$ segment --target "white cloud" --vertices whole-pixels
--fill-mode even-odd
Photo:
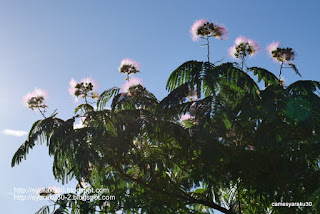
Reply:
[[[77,124],[74,124],[74,129],[78,129],[83,128],[83,124],[80,122],[82,121],[78,122]]]
[[[6,129],[2,131],[2,134],[13,136],[17,137],[21,137],[27,135],[28,133],[28,132],[21,130],[14,130],[10,129]]]
[[[74,127],[73,125],[74,129],[79,129],[84,127],[83,120],[84,122],[84,117],[80,118],[78,121],[78,123],[74,124]]]

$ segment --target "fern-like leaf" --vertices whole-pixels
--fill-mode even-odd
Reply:
[[[43,120],[39,120],[34,123],[29,133],[28,139],[21,145],[14,155],[12,159],[11,166],[13,167],[17,164],[18,164],[23,160],[21,159],[26,159],[26,155],[28,154],[30,149],[34,147],[36,141],[39,141],[39,143],[47,142],[48,145],[49,141],[49,140],[55,128],[59,126],[63,121],[63,120],[57,118],[51,117],[49,117]]]
[[[313,93],[317,91],[319,92],[320,87],[320,83],[319,81],[305,80],[299,80],[301,81],[297,81],[288,86],[287,89],[291,94],[293,93],[300,94],[304,93],[305,94],[309,94]]]
[[[299,72],[296,66],[294,66],[296,65],[292,63],[288,63],[288,64],[296,73],[298,75],[301,77],[302,76]]]
[[[222,84],[227,84],[230,88],[234,90],[235,92],[240,93],[245,91],[249,93],[254,95],[259,93],[259,87],[251,77],[239,68],[233,66],[229,66],[228,68],[222,71],[223,81],[225,82]]]
[[[49,206],[44,206],[38,210],[35,214],[50,214],[50,210]]]
[[[262,82],[260,81],[263,80],[265,84],[265,87],[269,86],[267,85],[278,84],[278,79],[274,74],[267,70],[263,68],[257,67],[251,67],[247,69],[254,72],[252,73],[258,77],[258,82]]]
[[[193,102],[189,102],[185,105],[182,104],[186,101],[186,97],[189,95],[190,91],[190,84],[188,83],[184,83],[175,89],[159,103],[155,111],[159,114],[168,114],[170,111],[172,115],[181,113],[182,112],[189,108],[192,103]]]
[[[188,61],[184,63],[171,73],[170,77],[168,79],[166,87],[167,90],[172,91],[179,86],[187,82],[189,82],[198,78],[203,70],[203,62],[193,61]]]
[[[78,111],[81,110],[85,112],[90,112],[94,110],[94,108],[89,104],[82,104],[78,106],[75,108],[74,114],[75,113],[76,115]]]
[[[107,103],[110,99],[118,94],[119,94],[120,88],[116,87],[114,87],[108,90],[106,90],[100,95],[100,99],[97,103],[97,109],[99,110],[103,110],[105,107]]]

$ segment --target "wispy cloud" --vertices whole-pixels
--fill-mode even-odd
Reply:
[[[28,132],[21,130],[14,130],[10,129],[6,129],[2,131],[2,134],[13,136],[17,137],[21,137],[27,135],[28,133]]]

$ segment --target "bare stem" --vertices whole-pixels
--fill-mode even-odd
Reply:
[[[241,70],[243,71],[244,66],[245,62],[245,56],[243,55],[241,55]]]
[[[39,111],[42,115],[45,119],[46,118],[45,113],[45,109],[43,112],[39,106],[37,107]]]
[[[280,82],[282,71],[283,66],[283,62],[281,62],[281,64],[279,76],[279,82]]]
[[[209,40],[209,36],[206,36],[207,44],[207,54],[208,62],[210,62],[210,49]]]

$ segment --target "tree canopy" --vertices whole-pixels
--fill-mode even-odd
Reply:
[[[222,26],[201,20],[192,27],[193,39],[202,38],[208,42],[208,61],[187,61],[172,72],[167,82],[168,95],[160,101],[149,91],[132,74],[139,72],[139,65],[134,61],[126,59],[121,63],[120,72],[127,75],[126,84],[122,88],[114,87],[99,94],[95,92],[95,82],[89,79],[78,82],[72,80],[70,93],[77,97],[83,98],[83,102],[75,109],[74,116],[65,120],[57,117],[56,112],[46,117],[44,100],[40,99],[42,94],[31,94],[27,99],[30,108],[40,110],[45,118],[35,122],[30,131],[27,139],[13,156],[12,167],[21,162],[37,142],[44,143],[48,146],[50,156],[54,157],[53,170],[54,177],[63,184],[73,179],[78,181],[78,188],[105,189],[100,195],[114,195],[116,200],[81,200],[72,195],[91,195],[85,192],[65,193],[56,202],[53,210],[46,206],[40,209],[37,213],[114,213],[118,211],[122,213],[213,213],[215,209],[225,213],[320,213],[320,172],[319,168],[320,148],[320,82],[309,80],[299,80],[287,86],[281,79],[281,72],[286,68],[290,68],[300,75],[297,67],[293,64],[294,54],[292,49],[273,44],[268,50],[280,65],[279,76],[263,68],[246,66],[246,57],[258,51],[259,47],[251,40],[244,38],[237,40],[231,50],[238,62],[210,63],[209,52],[209,37],[215,37],[221,40],[226,32]],[[301,206],[283,207],[271,206],[275,202],[312,202],[313,206]],[[74,127],[75,119],[81,119],[83,125],[79,128]]]

